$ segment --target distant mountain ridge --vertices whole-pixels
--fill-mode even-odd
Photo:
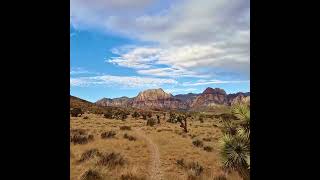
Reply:
[[[218,105],[224,105],[229,106],[239,102],[250,103],[250,92],[245,92],[247,93],[240,92],[233,94],[228,94],[222,89],[218,88],[214,88],[207,87],[202,93],[198,94],[191,93],[185,94],[179,94],[174,96],[170,93],[166,93],[163,89],[150,89],[140,92],[136,97],[130,98],[126,97],[114,98],[104,98],[94,103],[100,106],[123,107],[131,107],[141,109],[158,109],[181,110],[194,110],[206,108]]]

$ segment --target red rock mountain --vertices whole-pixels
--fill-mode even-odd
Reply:
[[[191,94],[193,93],[185,94],[181,94],[174,96],[170,93],[166,93],[163,89],[151,89],[140,92],[136,97],[130,98],[126,97],[116,98],[112,99],[104,98],[94,103],[100,106],[127,107],[132,107],[142,109],[169,109],[192,110],[201,109],[217,105],[231,105],[235,103],[242,102],[250,103],[250,93],[245,93],[227,94],[223,89],[217,88],[211,88],[209,87],[200,94]]]
[[[139,93],[137,97],[134,98],[132,103],[132,107],[139,108],[161,109],[185,109],[188,107],[180,100],[175,98],[169,93],[164,92],[163,89],[159,88],[160,89],[150,89]]]

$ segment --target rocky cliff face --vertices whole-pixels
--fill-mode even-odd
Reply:
[[[250,105],[250,93],[246,93],[238,92],[240,93],[233,94],[229,94],[228,97],[228,103],[229,105],[233,105],[239,103],[249,103]]]
[[[185,109],[188,107],[180,100],[175,98],[170,94],[165,92],[160,88],[158,89],[150,89],[139,93],[137,97],[134,98],[132,105],[132,107],[139,108],[159,109]]]
[[[96,104],[102,106],[125,107],[132,107],[142,109],[171,109],[192,110],[201,109],[217,105],[232,105],[241,102],[250,103],[250,93],[244,93],[240,92],[235,94],[227,94],[223,89],[217,88],[208,88],[204,90],[202,94],[191,94],[193,93],[185,94],[181,94],[174,96],[169,93],[164,92],[161,88],[157,89],[151,89],[140,92],[136,97],[132,98],[124,97],[112,99],[104,98],[96,102]]]
[[[191,106],[192,109],[196,109],[201,107],[205,107],[217,105],[227,105],[228,103],[228,101],[226,92],[222,89],[218,88],[212,89],[214,88],[208,88],[204,90],[202,94],[201,94],[197,97],[195,99],[192,103]]]

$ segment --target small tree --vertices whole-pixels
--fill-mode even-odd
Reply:
[[[177,121],[177,117],[175,113],[171,113],[170,111],[168,122],[172,123],[176,123]]]
[[[157,123],[160,124],[160,117],[157,113],[156,118],[157,116]]]
[[[185,130],[183,131],[187,133],[188,132],[187,127],[187,117],[184,115],[179,115],[177,118],[177,122],[181,123],[180,124],[180,127],[184,129]]]
[[[78,117],[80,113],[80,117],[83,113],[83,112],[81,108],[74,108],[70,110],[70,113],[72,117]]]
[[[135,112],[132,114],[132,117],[136,119],[140,117],[140,115],[137,111],[133,111]]]

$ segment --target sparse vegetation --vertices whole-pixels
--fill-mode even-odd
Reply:
[[[208,152],[212,152],[213,148],[210,146],[204,146],[203,149]]]
[[[101,175],[98,171],[90,169],[86,171],[81,175],[80,180],[101,180],[103,179]]]
[[[90,117],[87,116],[83,117],[83,119],[90,119],[88,118]]]
[[[152,118],[149,118],[147,121],[147,126],[151,126],[151,127],[155,125],[156,124],[156,120]]]
[[[80,160],[79,158],[79,162],[83,162],[87,160],[91,159],[95,157],[100,157],[102,154],[97,150],[99,149],[90,149],[86,151],[82,154]]]
[[[203,147],[203,142],[200,140],[195,140],[192,142],[194,146],[199,147]]]
[[[81,108],[72,108],[70,111],[71,116],[74,117],[78,117],[80,114],[80,116],[84,113]]]
[[[120,130],[131,130],[131,127],[129,126],[122,126],[121,125]]]
[[[221,175],[214,177],[213,180],[227,180],[226,176],[224,175]]]
[[[87,134],[84,130],[80,129],[73,129],[75,130],[71,130],[70,138],[70,142],[74,144],[85,144],[91,141],[93,141],[94,138],[93,135],[89,134]]]
[[[133,111],[135,112],[132,114],[132,117],[136,119],[140,117],[140,115],[137,111]]]
[[[117,134],[116,133],[115,131],[107,131],[109,132],[105,132],[101,133],[101,137],[102,139],[106,139],[115,138],[113,137]]]
[[[178,161],[177,159],[177,164],[181,167],[192,173],[195,176],[200,176],[204,169],[198,162],[187,162],[183,159],[179,159]]]
[[[123,166],[125,163],[126,162],[122,155],[120,153],[116,153],[112,152],[113,153],[106,153],[102,155],[100,159],[97,163],[97,165],[104,166],[106,166],[110,168],[113,168],[117,166]]]
[[[128,135],[126,132],[124,135],[124,138],[129,140],[130,141],[136,141],[136,138],[134,136]]]

